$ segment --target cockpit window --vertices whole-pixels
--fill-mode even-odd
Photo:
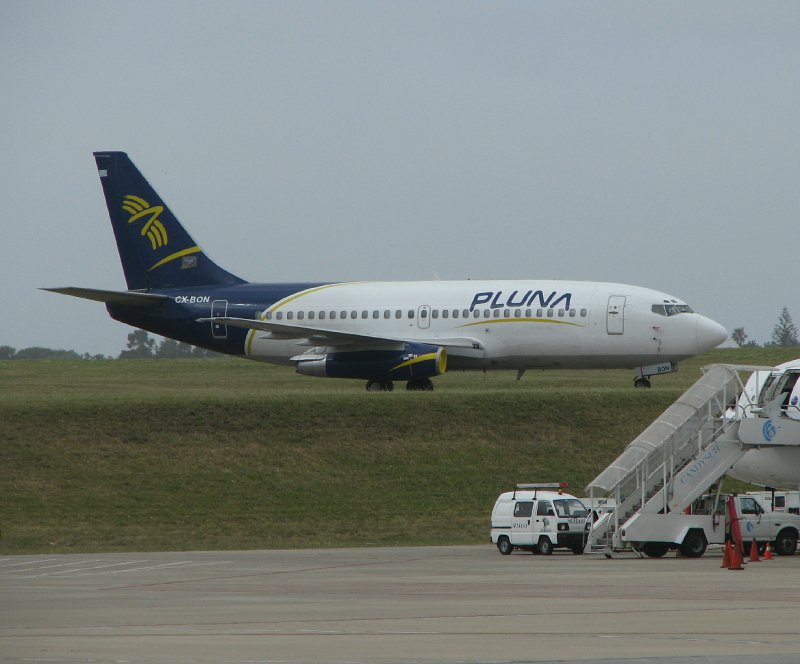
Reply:
[[[662,316],[672,316],[684,313],[693,313],[693,310],[688,305],[682,304],[666,303],[668,304],[654,304],[651,308],[652,312]]]

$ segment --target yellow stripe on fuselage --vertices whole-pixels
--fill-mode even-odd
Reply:
[[[490,319],[482,319],[466,324],[459,326],[460,327],[466,327],[480,325],[502,323],[517,323],[521,322],[534,323],[542,323],[564,325],[568,325],[578,327],[586,327],[583,325],[568,321],[556,320],[544,318],[494,318]]]
[[[353,282],[343,282],[341,283],[327,284],[296,293],[281,300],[262,312],[260,316],[260,320],[266,320],[266,314],[275,311],[289,303],[307,295],[321,291],[326,289],[344,285]],[[255,336],[256,330],[250,330],[246,339],[245,352],[248,356],[252,354],[252,344]]]

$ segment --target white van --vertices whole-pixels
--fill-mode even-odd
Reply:
[[[589,525],[587,518],[588,510],[578,498],[564,492],[567,483],[549,483],[545,484],[517,484],[514,491],[501,494],[494,505],[491,518],[491,541],[496,544],[501,554],[508,555],[515,549],[550,555],[556,547],[568,548],[578,555],[583,552],[586,532]]]

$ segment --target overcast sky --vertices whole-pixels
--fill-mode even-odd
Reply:
[[[800,324],[796,277],[800,240],[800,2],[240,2],[48,2],[5,0],[0,4],[0,160],[2,315],[0,345],[39,346],[117,355],[132,329],[108,319],[104,305],[39,291],[40,286],[126,287],[91,151],[125,150],[209,255],[225,268],[252,281],[309,281],[492,278],[539,278],[617,281],[671,292],[730,329],[741,326],[760,343],[768,339],[784,305]]]

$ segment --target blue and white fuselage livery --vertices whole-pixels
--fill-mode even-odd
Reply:
[[[104,302],[113,319],[163,336],[223,353],[270,362],[294,365],[299,373],[313,376],[363,379],[371,391],[392,389],[393,381],[407,381],[407,389],[432,390],[431,378],[448,370],[511,369],[521,373],[530,368],[632,368],[637,386],[649,385],[648,376],[675,370],[677,362],[717,346],[728,337],[724,328],[671,295],[641,287],[612,283],[543,280],[314,283],[251,284],[216,265],[195,242],[124,152],[97,152],[95,156],[128,289],[123,291],[67,287],[46,290]]]

